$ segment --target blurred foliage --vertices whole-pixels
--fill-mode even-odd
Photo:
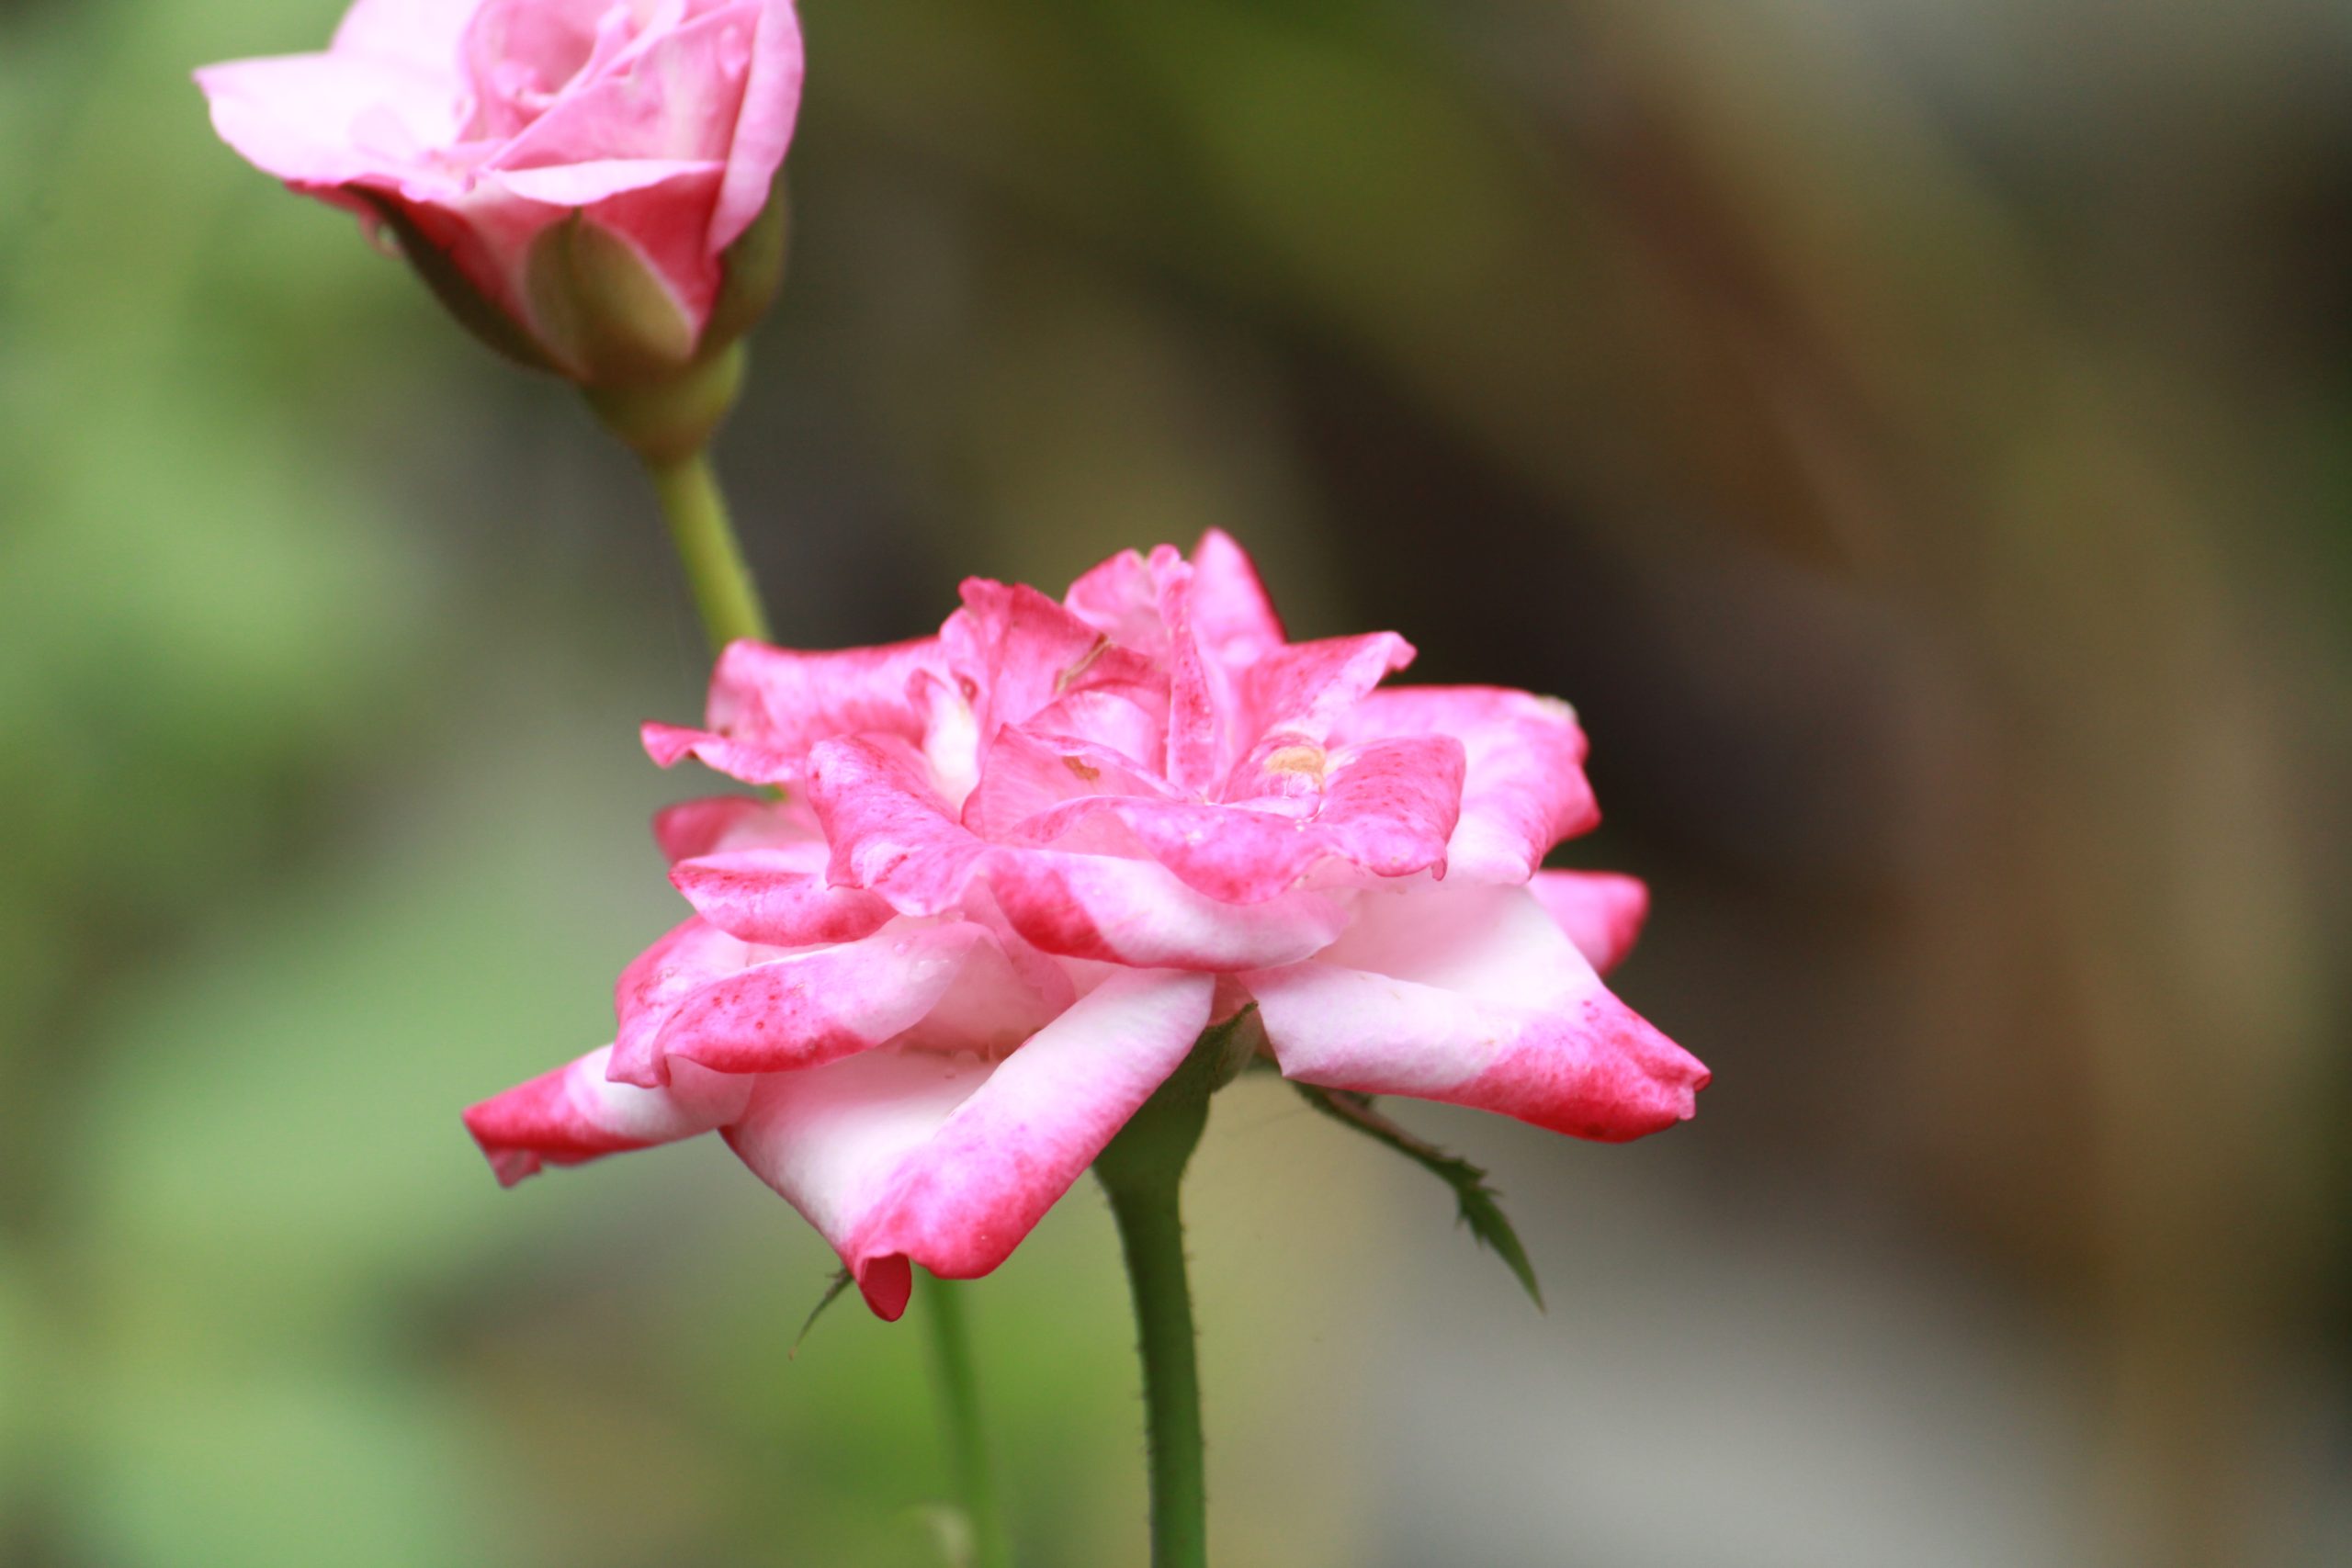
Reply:
[[[2352,1171],[2343,1155],[2352,672],[2352,44],[2339,17],[2305,5],[1643,6],[1616,0],[870,0],[812,6],[793,280],[723,454],[785,636],[812,647],[905,636],[935,619],[967,570],[1053,581],[1114,548],[1227,525],[1251,544],[1298,631],[1395,624],[1422,646],[1420,674],[1564,691],[1588,716],[1609,828],[1576,859],[1656,874],[1658,919],[1625,988],[1718,1070],[1699,1123],[1652,1148],[1595,1152],[1460,1118],[1442,1140],[1499,1168],[1555,1310],[1538,1321],[1450,1227],[1445,1195],[1255,1080],[1219,1101],[1194,1199],[1220,1561],[1253,1564],[1561,1562],[1556,1502],[1600,1562],[2074,1562],[2085,1538],[2135,1565],[2341,1561]],[[464,1142],[455,1110],[599,1039],[612,973],[676,916],[642,819],[692,788],[636,755],[634,722],[693,710],[700,645],[635,477],[557,389],[493,365],[341,216],[285,196],[212,141],[187,70],[209,59],[316,46],[335,0],[17,2],[0,13],[0,1561],[38,1565],[930,1563],[943,1472],[913,1337],[842,1309],[785,1354],[830,1272],[823,1247],[714,1146],[685,1146],[496,1191]],[[1141,1503],[1125,1306],[1101,1201],[1082,1189],[973,1301],[1012,1514],[1035,1568],[1132,1561]],[[2062,1462],[2007,1427],[1994,1446],[2064,1496],[2045,1536],[1923,1454],[1909,1491],[1758,1483],[1808,1440],[1863,1466],[1888,1448],[1790,1392],[1752,1303],[1819,1253],[1811,1317],[1845,1323],[1928,1255],[1943,1304],[1891,1311],[1885,1403],[1949,1435],[1985,1416],[1932,1379],[1973,1290],[2065,1348],[2033,1406]],[[1849,1215],[1885,1208],[1902,1245],[1850,1241]],[[1485,1496],[1529,1452],[1545,1488]]]

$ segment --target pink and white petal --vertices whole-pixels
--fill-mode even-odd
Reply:
[[[652,832],[666,860],[673,862],[741,849],[822,846],[822,835],[814,817],[804,804],[735,794],[677,803],[655,813]]]
[[[1051,829],[1039,835],[1023,833],[1024,825],[1069,803],[1117,795],[1165,801],[1169,792],[1161,782],[1110,747],[1075,736],[1043,736],[1025,727],[1001,730],[988,753],[979,781],[964,803],[960,819],[980,837],[996,840],[1023,835],[1038,843],[1055,835]]]
[[[1604,975],[1616,966],[1634,947],[1645,920],[1649,906],[1648,887],[1639,879],[1620,874],[1566,871],[1539,871],[1529,884],[1530,890],[1594,969]]]
[[[922,1022],[954,984],[974,947],[990,941],[983,928],[964,921],[925,924],[900,920],[860,941],[767,955],[706,984],[677,1000],[660,1025],[651,1051],[666,1073],[684,1061],[733,1075],[804,1070],[881,1045]]]
[[[1159,612],[1168,632],[1167,667],[1170,682],[1164,773],[1178,794],[1204,798],[1232,765],[1232,754],[1237,745],[1236,702],[1231,673],[1203,652],[1191,626],[1192,569],[1168,547],[1155,550],[1150,566],[1159,584]]]
[[[1398,894],[1365,896],[1351,931],[1317,960],[1243,976],[1284,1075],[1329,1088],[1417,1097],[1499,1112],[1552,1130],[1609,1142],[1638,1137],[1690,1117],[1707,1069],[1611,995],[1532,894],[1518,888],[1429,886]]]
[[[1003,835],[1023,845],[1050,846],[1071,853],[1106,856],[1145,854],[1174,874],[1186,886],[1224,903],[1255,905],[1288,890],[1333,848],[1331,841],[1294,816],[1244,807],[1118,795],[1093,795],[1072,800],[1032,817]]]
[[[1204,534],[1192,553],[1193,582],[1191,618],[1194,637],[1210,656],[1231,670],[1246,666],[1285,644],[1283,625],[1249,555],[1230,536],[1214,527]]]
[[[812,652],[786,649],[743,639],[724,649],[713,675],[706,716],[707,730],[787,759],[796,769],[810,745],[836,735],[876,731],[920,741],[931,718],[927,705],[918,701],[912,685],[922,673],[944,674],[944,654],[938,638],[921,638],[879,647]]]
[[[707,247],[716,256],[740,238],[765,209],[793,136],[805,73],[803,40],[792,0],[758,0],[760,14],[724,178],[711,222]]]
[[[625,967],[615,984],[617,1031],[608,1070],[616,1080],[650,1089],[669,1082],[668,1066],[655,1043],[676,1008],[693,994],[757,961],[755,949],[695,915],[670,931]]]
[[[1050,742],[1071,737],[1112,752],[1123,769],[1156,775],[1166,744],[1169,696],[1164,687],[1110,683],[1075,691],[1045,707],[1018,728]]]
[[[1107,854],[1146,854],[1172,872],[1188,887],[1231,905],[1255,905],[1295,889],[1319,863],[1334,858],[1376,879],[1405,876],[1442,865],[1458,807],[1463,766],[1461,747],[1446,736],[1382,741],[1340,755],[1321,796],[1227,805],[1103,793],[1068,801],[989,836],[1020,843]],[[1325,759],[1318,747],[1306,746],[1318,773]]]
[[[956,820],[930,782],[928,763],[910,744],[888,737],[858,736],[824,740],[808,753],[808,795],[832,849],[829,874],[834,885],[869,889],[909,915],[934,914],[955,908],[989,847]]]
[[[1156,861],[999,847],[989,852],[983,874],[1007,919],[1023,937],[1046,953],[1131,966],[1214,971],[1251,969],[1295,962],[1326,947],[1347,926],[1348,892],[1293,890],[1257,903],[1230,904],[1196,890]]]
[[[805,750],[786,750],[740,740],[717,732],[648,721],[639,728],[642,746],[659,767],[669,768],[690,756],[712,769],[749,784],[781,784],[797,782],[803,770]]]
[[[724,165],[715,161],[614,157],[567,164],[485,169],[479,176],[483,185],[503,189],[521,199],[568,209],[588,208],[622,195],[691,182],[714,183]],[[634,244],[640,241],[639,226],[608,225]],[[672,193],[665,189],[663,205],[667,207]]]
[[[1082,620],[1119,644],[1156,659],[1166,653],[1168,632],[1159,614],[1158,583],[1141,554],[1130,549],[1110,558],[1077,579],[1065,596],[1064,604]]]
[[[1374,742],[1332,755],[1333,765],[1312,828],[1332,853],[1382,877],[1404,876],[1434,868],[1443,875],[1449,841],[1458,823],[1464,774],[1463,746],[1448,735]]]
[[[953,664],[983,705],[979,719],[983,741],[999,727],[1019,725],[1072,692],[1108,684],[1156,684],[1159,676],[1151,660],[1120,646],[1058,603],[1032,588],[975,578],[961,584],[963,608],[951,616],[941,633]]]
[[[1402,687],[1372,692],[1335,728],[1335,739],[1354,741],[1401,736],[1447,734],[1462,740],[1466,759],[1461,816],[1448,851],[1449,877],[1474,882],[1525,883],[1555,843],[1596,826],[1600,815],[1582,765],[1588,746],[1573,710],[1564,702],[1514,690],[1482,687]]]
[[[914,1262],[952,1279],[983,1275],[1001,1264],[1184,1056],[1207,1021],[1213,985],[1204,976],[1140,973],[1110,978],[999,1064],[905,1050],[871,1053],[820,1070],[766,1077],[728,1140],[746,1164],[808,1219],[837,1249],[876,1314],[894,1321],[906,1307]]]
[[[503,1185],[511,1186],[548,1165],[563,1166],[708,1133],[736,1119],[749,1103],[755,1080],[683,1067],[668,1088],[642,1088],[609,1079],[606,1069],[612,1048],[607,1046],[471,1107],[464,1114],[465,1123]]]
[[[1054,1020],[1076,999],[1078,991],[1064,965],[1042,954],[1010,931],[987,921],[987,939],[975,942],[948,989],[930,1012],[899,1038],[901,1044],[946,1053],[972,1053],[991,1060],[1003,1055]]]
[[[450,82],[394,60],[359,54],[319,53],[252,59],[208,66],[194,73],[207,97],[214,130],[233,150],[265,172],[299,186],[329,188],[366,180],[393,186],[418,180],[456,189],[446,178],[432,178],[426,151],[447,142],[457,132],[457,91]]]
[[[1391,673],[1407,668],[1416,656],[1414,647],[1393,632],[1379,632],[1290,645],[1265,654],[1238,677],[1241,734],[1251,746],[1261,738],[1283,734],[1321,744],[1332,735],[1335,725]]]
[[[881,929],[895,914],[888,902],[866,891],[830,886],[824,872],[829,852],[820,839],[790,846],[725,851],[683,860],[671,868],[671,882],[707,921],[746,942],[784,948],[857,941]]]

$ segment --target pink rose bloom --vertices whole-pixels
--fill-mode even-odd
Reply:
[[[1204,1027],[1254,1002],[1272,1062],[1302,1083],[1471,1105],[1589,1139],[1627,1140],[1689,1118],[1707,1069],[1621,1003],[1598,978],[1633,942],[1646,895],[1632,878],[1538,869],[1549,848],[1597,821],[1577,718],[1561,701],[1489,687],[1382,687],[1414,651],[1390,632],[1290,644],[1246,556],[1214,531],[1188,561],[1171,547],[1107,560],[1056,601],[1032,589],[975,579],[937,637],[883,648],[813,654],[736,642],[716,671],[705,729],[648,726],[647,746],[665,766],[690,754],[747,784],[780,786],[783,801],[731,795],[669,808],[655,830],[694,914],[623,973],[615,1043],[471,1109],[466,1122],[503,1179],[713,1130],[830,1240],[879,1315],[903,1311],[913,1261],[953,1279],[994,1269],[1185,1056]]]
[[[300,189],[390,226],[447,304],[497,346],[583,379],[607,378],[602,360],[684,364],[701,349],[727,280],[726,254],[763,214],[791,137],[802,77],[802,44],[791,0],[356,0],[325,52],[234,62],[198,72],[218,133],[253,164]],[[617,325],[581,320],[600,310],[626,317]]]

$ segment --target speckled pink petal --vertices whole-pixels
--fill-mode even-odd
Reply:
[[[651,1053],[666,1072],[683,1061],[729,1073],[763,1073],[805,1069],[881,1045],[918,1025],[949,990],[975,946],[990,941],[983,928],[968,923],[899,921],[860,941],[783,952],[753,947],[753,962],[692,989],[668,1009],[652,1041]]]
[[[1193,635],[1205,653],[1230,668],[1242,668],[1284,645],[1283,626],[1249,556],[1232,537],[1220,530],[1210,529],[1202,536],[1192,554],[1193,581],[1191,617]]]
[[[778,846],[794,843],[823,845],[822,836],[812,813],[798,800],[786,802],[752,795],[720,795],[674,804],[657,812],[653,820],[653,835],[666,860],[673,863],[688,858],[738,849]]]
[[[779,947],[853,942],[872,934],[895,916],[890,905],[867,891],[830,886],[824,872],[828,851],[820,840],[801,846],[725,851],[683,860],[672,867],[671,881],[705,920],[746,942]]]
[[[1373,691],[1334,727],[1335,742],[1440,733],[1460,739],[1467,755],[1461,815],[1448,851],[1449,878],[1473,882],[1525,883],[1555,843],[1596,826],[1600,815],[1582,766],[1588,745],[1571,707],[1559,700],[1498,687],[1408,687]]]
[[[833,1244],[877,1315],[896,1320],[907,1303],[914,1262],[949,1278],[976,1278],[1001,1264],[1184,1056],[1208,1019],[1213,987],[1205,977],[1144,972],[1113,976],[999,1064],[911,1050],[873,1053],[811,1072],[769,1077],[727,1136],[743,1162],[803,1213]]]
[[[754,1081],[683,1066],[668,1087],[648,1089],[611,1080],[606,1073],[609,1045],[468,1109],[464,1122],[503,1185],[512,1185],[548,1165],[574,1165],[609,1154],[646,1147],[712,1131],[736,1119],[750,1101]]]
[[[1258,1002],[1270,1043],[1284,1075],[1324,1087],[1428,1099],[1507,1114],[1551,1130],[1609,1142],[1638,1137],[1690,1117],[1707,1069],[1612,997],[1532,895],[1521,888],[1424,886],[1405,893],[1365,895],[1348,935],[1312,961],[1239,978]]]

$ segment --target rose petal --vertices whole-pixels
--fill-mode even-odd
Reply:
[[[872,1053],[817,1071],[769,1077],[727,1136],[743,1161],[823,1233],[854,1273],[872,1310],[888,1320],[902,1314],[910,1287],[910,1260],[950,1279],[983,1275],[1001,1263],[1185,1055],[1207,1021],[1213,987],[1205,977],[1137,972],[1108,979],[1000,1064],[907,1050]]]
[[[809,795],[833,851],[829,875],[838,885],[867,887],[906,914],[935,914],[956,908],[977,878],[987,883],[1013,928],[1043,952],[1136,966],[1215,969],[1255,967],[1303,958],[1330,941],[1345,925],[1344,903],[1331,893],[1300,891],[1249,905],[1227,905],[1187,886],[1170,871],[1153,861],[989,844],[956,821],[924,778],[921,758],[902,742],[856,738],[826,742],[810,752]]]
[[[1354,741],[1410,735],[1447,734],[1461,740],[1467,757],[1460,818],[1446,856],[1449,877],[1474,882],[1525,883],[1555,843],[1597,825],[1600,815],[1582,767],[1587,744],[1571,708],[1560,701],[1507,689],[1481,687],[1401,687],[1371,692],[1334,727],[1334,740]]]
[[[458,195],[463,182],[431,169],[426,152],[451,141],[458,132],[458,96],[452,81],[396,59],[337,51],[262,58],[210,65],[195,73],[218,134],[240,154],[268,174],[298,186],[330,188],[368,179],[392,190],[420,183],[420,194]]]
[[[712,216],[707,243],[708,251],[716,256],[739,239],[766,208],[791,141],[800,101],[804,69],[803,40],[792,0],[759,0],[760,14],[724,178]]]
[[[1606,974],[1623,960],[1640,934],[1649,906],[1648,887],[1639,879],[1617,874],[1561,871],[1537,872],[1529,889],[1597,972]]]
[[[1213,528],[1205,532],[1192,553],[1193,582],[1191,619],[1194,637],[1207,654],[1230,668],[1241,668],[1285,644],[1282,623],[1249,555],[1229,535]]]
[[[705,1071],[684,1063],[667,1088],[644,1088],[611,1080],[606,1072],[612,1047],[606,1046],[468,1109],[463,1120],[503,1185],[511,1186],[548,1165],[570,1166],[613,1153],[640,1148],[715,1130],[739,1116],[751,1099],[754,1080]]]
[[[1533,896],[1520,888],[1448,886],[1363,897],[1349,933],[1313,961],[1239,978],[1258,1002],[1270,1043],[1284,1075],[1325,1087],[1429,1099],[1500,1112],[1553,1130],[1606,1141],[1628,1140],[1687,1119],[1707,1070],[1611,995]]]
[[[782,802],[748,795],[720,795],[674,804],[655,813],[652,832],[666,860],[672,863],[723,851],[800,842],[822,845],[822,836],[813,816],[801,802]]]
[[[866,891],[830,886],[823,873],[828,852],[820,840],[802,846],[728,851],[684,860],[672,867],[671,882],[707,921],[746,942],[784,948],[857,941],[882,928],[896,913],[886,901]]]

